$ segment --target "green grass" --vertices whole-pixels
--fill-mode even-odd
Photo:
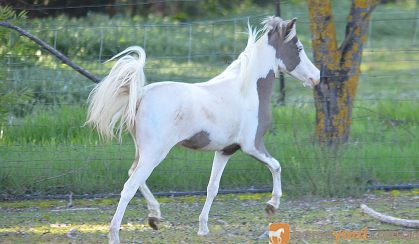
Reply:
[[[417,149],[419,145],[417,141],[419,117],[416,104],[408,103],[380,102],[373,106],[369,104],[357,104],[354,114],[354,123],[350,142],[338,151],[329,152],[320,148],[316,143],[313,135],[314,127],[314,111],[310,105],[275,107],[273,112],[274,116],[274,123],[265,140],[269,150],[282,164],[284,189],[288,194],[299,195],[311,194],[330,196],[362,193],[367,184],[389,184],[414,182],[418,176],[415,166],[415,161],[418,157]],[[76,194],[118,192],[127,178],[127,172],[134,156],[134,147],[129,136],[125,136],[122,145],[101,142],[91,128],[81,127],[84,121],[85,108],[76,106],[59,108],[49,111],[40,111],[28,116],[15,126],[3,128],[3,137],[1,141],[2,169],[0,176],[2,193],[13,194],[45,194],[66,193],[73,190]],[[212,158],[212,152],[197,152],[180,148],[174,148],[166,159],[154,171],[148,182],[154,191],[184,191],[205,190],[209,176]],[[225,189],[262,187],[271,186],[271,175],[265,166],[246,155],[239,153],[231,159],[222,178],[221,186]]]
[[[362,74],[353,113],[353,122],[350,141],[338,151],[328,152],[315,143],[314,132],[315,113],[310,90],[302,88],[301,83],[287,77],[286,89],[287,99],[285,106],[274,106],[274,122],[266,138],[266,144],[270,151],[282,164],[283,187],[286,194],[332,196],[362,193],[367,184],[417,183],[418,178],[417,163],[419,156],[418,147],[419,97],[417,81],[417,67],[419,52],[414,51],[413,31],[405,31],[405,26],[413,26],[413,20],[401,20],[415,15],[413,6],[388,5],[379,7],[374,11],[371,34],[363,56]],[[7,124],[0,125],[0,194],[19,195],[23,194],[90,193],[116,193],[121,190],[134,155],[134,149],[131,139],[126,134],[122,145],[112,142],[101,142],[92,130],[83,126],[86,113],[85,102],[93,83],[56,61],[34,44],[14,34],[10,34],[10,43],[0,47],[1,64],[5,66],[8,80],[14,81],[11,90],[24,90],[29,92],[33,99],[23,104],[6,104],[14,114]],[[194,22],[192,26],[193,39],[191,49],[187,47],[190,26],[156,17],[147,20],[137,17],[130,19],[119,16],[112,18],[100,15],[91,15],[82,19],[69,19],[63,16],[52,19],[32,20],[25,27],[50,43],[54,43],[54,30],[57,30],[57,47],[75,61],[102,78],[108,71],[111,63],[102,64],[98,63],[101,29],[104,39],[101,62],[132,44],[143,45],[146,21],[160,26],[148,26],[146,48],[148,56],[145,72],[149,81],[171,80],[189,82],[202,82],[221,72],[245,46],[247,37],[245,31],[247,19],[238,19],[234,28],[233,21],[209,23]],[[158,166],[148,181],[153,191],[189,191],[205,190],[211,169],[212,153],[198,152],[175,148],[162,164]],[[228,165],[222,178],[221,189],[260,187],[271,187],[272,178],[267,168],[248,156],[238,153]],[[283,10],[285,18],[299,17],[298,32],[307,52],[310,53],[310,36],[305,6],[285,4]],[[348,5],[335,3],[334,7],[337,30],[342,36]],[[272,14],[273,9],[254,8],[251,15]],[[247,15],[249,10],[242,9],[238,17]],[[250,20],[254,25],[262,19],[258,17]],[[190,62],[186,58],[190,50],[192,56]],[[381,21],[391,17],[395,21]],[[279,96],[275,91],[273,101]]]

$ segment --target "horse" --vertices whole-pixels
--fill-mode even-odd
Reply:
[[[156,230],[161,217],[160,206],[147,186],[146,181],[154,169],[167,155],[173,146],[177,145],[196,150],[215,151],[205,204],[199,217],[199,226],[198,235],[207,235],[209,231],[207,222],[212,203],[218,192],[220,179],[227,162],[236,151],[240,150],[266,165],[272,174],[273,182],[272,198],[267,202],[266,211],[271,214],[279,207],[281,194],[281,168],[279,162],[269,153],[264,144],[263,137],[269,127],[271,120],[271,106],[270,101],[275,77],[279,70],[303,82],[304,86],[312,87],[318,84],[320,79],[320,72],[308,58],[296,33],[296,18],[284,20],[278,17],[267,17],[262,22],[263,27],[257,31],[248,24],[248,42],[244,50],[222,73],[206,82],[192,84],[179,82],[163,81],[146,85],[144,70],[146,55],[142,47],[132,46],[114,56],[111,60],[117,59],[110,72],[92,91],[89,96],[87,123],[97,130],[102,139],[121,138],[122,131],[129,131],[135,144],[135,158],[128,172],[129,177],[123,187],[117,207],[109,228],[109,243],[119,243],[119,229],[126,208],[138,188],[146,200],[149,213],[148,218],[149,225]]]
[[[269,243],[272,244],[277,243],[281,244],[282,242],[282,235],[285,231],[285,229],[283,228],[281,228],[275,231],[269,231],[268,238],[269,236]],[[276,243],[275,241],[276,239]]]

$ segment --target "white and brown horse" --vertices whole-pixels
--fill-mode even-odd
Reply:
[[[319,82],[320,72],[307,57],[302,45],[296,34],[296,19],[285,21],[277,17],[268,17],[263,21],[264,27],[260,32],[249,28],[249,37],[247,46],[237,59],[220,74],[207,82],[192,84],[177,82],[161,82],[145,85],[145,76],[143,71],[146,57],[144,50],[140,47],[131,47],[120,53],[112,59],[122,56],[114,65],[108,76],[94,88],[89,98],[90,102],[87,123],[95,127],[103,138],[112,138],[117,130],[120,139],[123,129],[129,131],[134,139],[136,150],[136,157],[129,171],[129,178],[123,187],[117,209],[111,223],[109,237],[111,243],[118,243],[120,225],[128,203],[139,188],[148,203],[150,227],[156,228],[161,215],[159,204],[146,185],[146,181],[154,169],[166,156],[173,146],[178,145],[193,149],[215,151],[211,175],[208,185],[206,201],[199,217],[199,235],[205,235],[209,232],[207,221],[211,205],[218,191],[220,179],[227,162],[236,151],[240,150],[267,165],[272,174],[273,180],[272,198],[267,202],[267,211],[272,212],[279,207],[281,194],[281,168],[279,162],[269,154],[262,139],[270,124],[271,119],[270,102],[275,75],[278,69],[302,81],[304,85],[312,87]]]

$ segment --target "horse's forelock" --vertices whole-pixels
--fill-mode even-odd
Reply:
[[[266,31],[275,31],[284,25],[285,21],[280,18],[281,17],[273,16],[268,16],[270,17],[266,17],[262,22],[262,23],[264,26],[263,30],[264,29]]]
[[[271,16],[266,18],[262,21],[263,26],[264,24],[263,30],[266,32],[278,32],[282,35],[284,35],[287,29],[287,25],[293,20],[284,20],[279,17],[275,16]],[[296,30],[295,25],[293,25],[291,30],[284,36],[284,42],[287,42],[291,40],[296,34]]]

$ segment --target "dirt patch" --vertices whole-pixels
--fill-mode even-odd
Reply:
[[[368,242],[385,243],[415,243],[419,234],[417,230],[408,229],[381,223],[359,211],[359,205],[363,203],[381,212],[397,217],[411,219],[419,219],[419,210],[417,206],[419,195],[417,190],[409,191],[395,193],[379,191],[367,194],[360,198],[317,199],[308,197],[297,199],[290,199],[283,197],[279,210],[272,217],[267,217],[264,211],[265,203],[269,198],[269,194],[235,194],[223,195],[216,198],[210,213],[209,223],[210,233],[207,237],[200,237],[196,235],[198,228],[198,218],[205,198],[201,196],[169,197],[157,198],[161,203],[161,208],[164,219],[160,222],[158,231],[151,229],[147,224],[147,209],[144,199],[138,198],[134,199],[129,206],[123,221],[123,227],[121,231],[121,241],[125,243],[149,242],[166,243],[267,243],[267,239],[257,239],[266,231],[269,222],[289,223],[291,228],[291,243],[331,243],[336,240],[332,232],[347,234],[367,228],[368,232]],[[107,228],[115,209],[116,199],[96,199],[94,200],[75,200],[72,208],[66,208],[66,201],[34,201],[0,202],[0,243],[44,242],[101,243],[107,242]],[[351,241],[357,241],[354,237]]]

